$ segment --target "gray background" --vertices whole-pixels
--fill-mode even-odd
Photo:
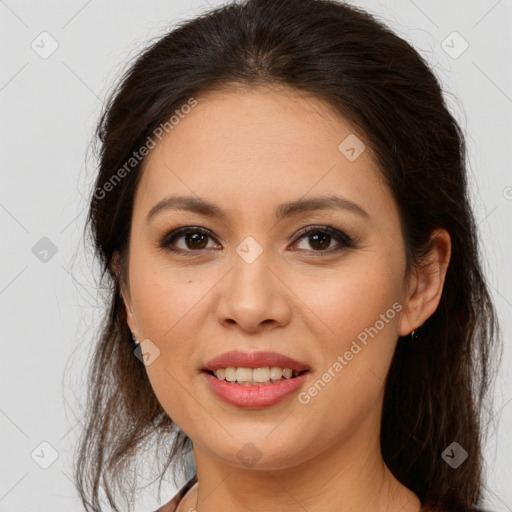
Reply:
[[[80,429],[85,382],[83,370],[100,317],[102,304],[97,291],[97,270],[81,238],[95,161],[87,152],[101,104],[128,59],[135,56],[151,38],[161,35],[178,20],[189,18],[220,2],[188,1],[46,1],[0,0],[0,30],[2,58],[0,67],[1,157],[0,219],[2,242],[0,273],[0,301],[2,341],[0,407],[0,512],[82,510],[72,483],[72,451]],[[449,106],[467,134],[471,187],[485,255],[485,267],[502,323],[505,348],[495,394],[495,421],[484,453],[488,467],[486,507],[497,512],[512,511],[512,445],[509,434],[512,424],[511,364],[512,348],[510,343],[512,296],[511,262],[512,178],[510,162],[512,95],[512,0],[453,1],[397,0],[388,3],[366,0],[353,2],[379,16],[427,58],[442,81]],[[137,511],[150,511],[158,506],[154,485],[140,494]],[[167,500],[176,493],[172,484],[165,487]],[[59,47],[50,55],[43,55],[57,43]],[[462,54],[464,40],[470,45]]]

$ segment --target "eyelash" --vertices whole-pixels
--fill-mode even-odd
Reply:
[[[341,244],[338,247],[324,250],[312,250],[308,252],[318,253],[314,257],[336,253],[345,248],[355,248],[356,245],[353,239],[341,231],[328,224],[323,226],[310,226],[302,230],[298,233],[297,237],[293,243],[295,244],[309,235],[321,233],[330,235]],[[177,254],[182,254],[188,256],[196,256],[206,249],[190,250],[178,249],[171,247],[171,243],[178,239],[182,235],[199,233],[214,238],[208,230],[204,228],[196,226],[188,226],[173,230],[166,234],[159,243],[158,247]]]

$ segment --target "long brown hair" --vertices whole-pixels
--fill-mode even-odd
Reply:
[[[483,486],[482,449],[487,422],[483,416],[495,370],[492,364],[500,346],[498,318],[482,270],[477,228],[468,193],[464,134],[445,104],[439,82],[422,57],[408,43],[371,15],[353,6],[331,0],[249,0],[228,4],[177,26],[144,50],[124,75],[107,102],[97,128],[99,168],[86,224],[102,268],[101,278],[108,293],[105,318],[94,349],[90,368],[86,423],[76,454],[76,483],[86,510],[101,511],[101,490],[114,510],[118,511],[118,490],[130,504],[134,488],[136,455],[153,446],[160,469],[160,482],[171,465],[179,473],[192,443],[164,411],[152,389],[143,364],[135,355],[120,291],[126,264],[134,195],[144,160],[130,161],[153,133],[192,98],[221,86],[236,84],[245,87],[282,85],[318,97],[365,135],[368,149],[379,164],[399,208],[404,235],[408,270],[419,264],[428,252],[430,234],[437,228],[445,228],[451,236],[452,252],[439,307],[419,330],[420,340],[399,338],[385,387],[380,447],[386,464],[397,478],[423,501],[457,510],[476,510],[481,503]],[[441,453],[455,440],[470,455],[455,471],[443,458]],[[121,276],[112,270],[114,252],[121,254]]]

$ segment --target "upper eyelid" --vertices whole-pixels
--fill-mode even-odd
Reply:
[[[179,227],[166,231],[162,238],[165,239],[172,235],[172,237],[182,236],[191,232],[200,232],[206,234],[212,238],[218,239],[217,235],[214,235],[210,229],[199,226],[195,226],[185,226]],[[312,230],[325,231],[331,230],[337,232],[341,235],[345,235],[348,237],[344,231],[331,225],[326,224],[322,225],[321,224],[317,225],[309,225],[302,228],[293,236],[297,237],[301,237],[307,234]]]
[[[309,235],[311,231],[325,232],[330,233],[339,244],[354,245],[356,241],[349,235],[345,231],[328,224],[314,224],[303,227],[294,236],[293,243],[297,243],[300,240]],[[217,237],[206,227],[189,225],[187,226],[178,227],[167,232],[162,238],[160,243],[162,247],[167,246],[189,233],[200,232],[205,234],[209,237],[213,239],[218,243]],[[176,249],[179,251],[190,252],[202,252],[203,250]],[[169,240],[167,244],[165,240]],[[316,252],[323,252],[321,251],[313,251]]]

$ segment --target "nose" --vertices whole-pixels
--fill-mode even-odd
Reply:
[[[277,269],[272,267],[272,263],[264,251],[255,261],[249,262],[237,255],[234,258],[234,264],[232,270],[224,278],[221,286],[217,312],[218,320],[223,326],[232,328],[237,326],[244,331],[254,333],[267,329],[271,329],[285,326],[290,320],[292,312],[290,299],[294,295],[281,278]]]

